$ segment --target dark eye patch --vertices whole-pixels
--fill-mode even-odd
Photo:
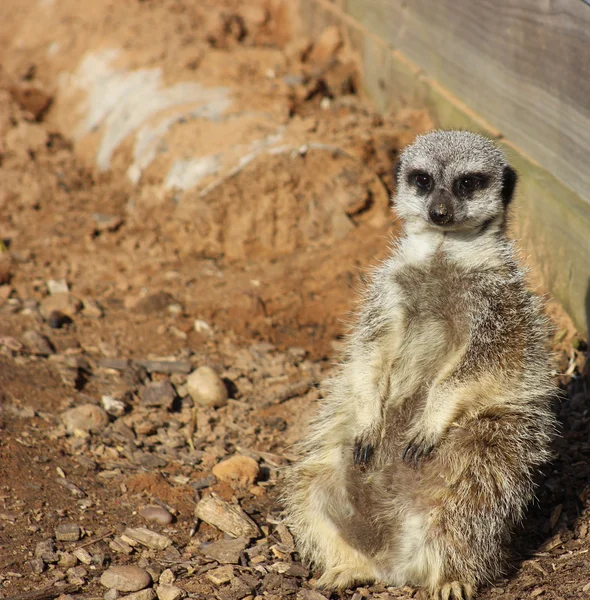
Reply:
[[[427,192],[432,188],[433,184],[433,179],[430,174],[425,171],[419,170],[414,170],[409,173],[407,178],[408,184],[412,186],[417,187],[419,191],[423,192]]]
[[[453,183],[453,190],[456,195],[465,197],[469,196],[477,190],[486,188],[489,182],[489,178],[487,175],[480,173],[466,173],[456,178]]]

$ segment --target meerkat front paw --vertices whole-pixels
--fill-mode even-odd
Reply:
[[[374,452],[374,445],[365,439],[361,438],[356,438],[353,448],[353,464],[362,467],[367,465],[371,458]]]
[[[425,432],[421,432],[409,438],[410,440],[402,452],[402,460],[416,467],[421,460],[429,456],[435,448],[437,440],[432,436],[427,435]]]

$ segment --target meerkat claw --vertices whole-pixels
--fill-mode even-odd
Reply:
[[[372,456],[374,451],[374,447],[370,444],[366,444],[359,440],[357,440],[354,445],[353,452],[353,461],[355,465],[363,466],[367,464]]]
[[[420,461],[430,455],[434,448],[434,444],[427,443],[426,441],[419,439],[419,437],[414,437],[408,444],[402,452],[402,459],[408,464],[412,463],[414,467],[417,467]]]

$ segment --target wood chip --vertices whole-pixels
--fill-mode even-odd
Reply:
[[[257,538],[261,535],[260,530],[254,521],[238,506],[229,504],[223,500],[216,494],[213,494],[201,500],[197,505],[195,509],[195,516],[218,529],[235,537]]]

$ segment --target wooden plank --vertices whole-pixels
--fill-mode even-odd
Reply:
[[[491,123],[506,136],[590,203],[590,171],[587,167],[590,148],[590,7],[580,0],[416,0],[342,0],[343,9],[367,30],[399,50]]]
[[[546,290],[558,299],[582,333],[587,332],[590,318],[590,205],[544,168],[532,160],[515,145],[513,138],[502,141],[511,161],[521,176],[514,205],[511,232],[516,237],[526,259],[540,277]],[[445,128],[462,128],[483,133],[493,137],[499,137],[499,132],[479,114],[425,73],[419,66],[365,26],[341,11],[336,4],[325,0],[300,0],[300,19],[305,31],[312,37],[318,35],[325,26],[336,24],[340,26],[352,48],[359,57],[363,72],[363,88],[380,110],[397,110],[406,106],[429,108],[437,126]],[[351,0],[339,0],[340,4]],[[365,0],[368,5],[372,0]]]

